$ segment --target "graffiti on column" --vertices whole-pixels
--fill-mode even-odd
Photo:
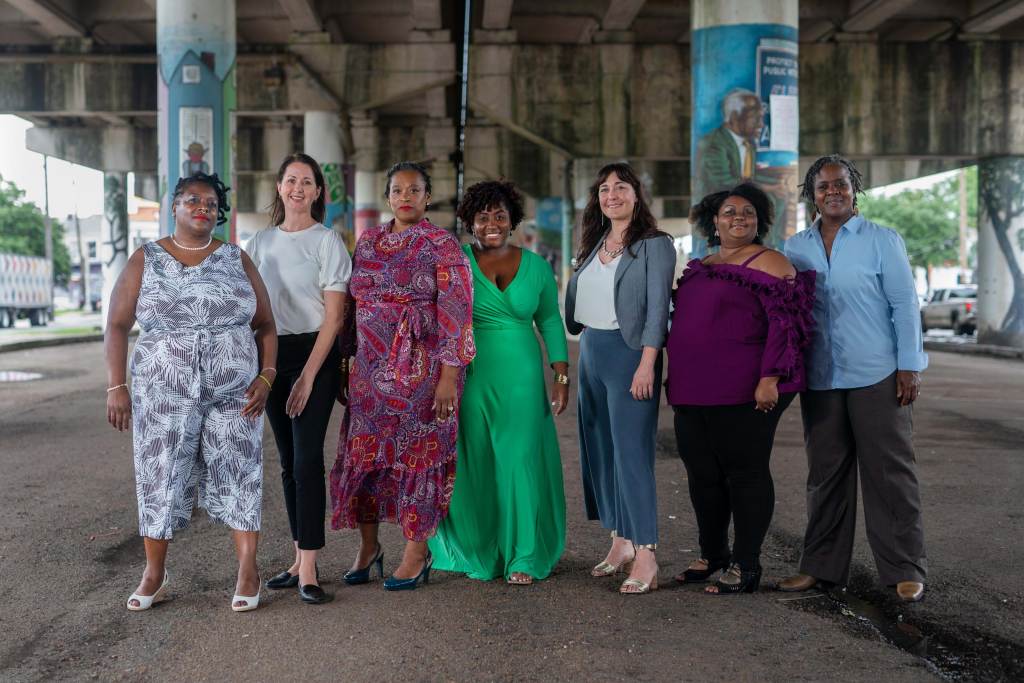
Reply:
[[[353,211],[354,205],[352,194],[355,185],[354,178],[355,170],[354,165],[331,162],[327,162],[322,165],[325,185],[326,196],[326,209],[325,226],[331,228],[340,233],[350,251],[354,248],[355,242],[354,215]]]
[[[1009,306],[998,330],[1000,334],[1019,336],[1024,334],[1024,274],[1020,265],[1024,258],[1024,193],[1020,192],[1024,184],[1024,158],[1009,157],[987,160],[979,166],[979,181],[978,186],[979,198],[1011,277],[1012,295]]]
[[[126,193],[123,181],[123,175],[117,174],[106,174],[104,180],[104,218],[109,230],[108,243],[112,249],[109,260],[104,264],[108,269],[118,263],[122,264],[127,258],[129,243],[129,227],[126,206]]]
[[[694,36],[694,93],[692,198],[694,203],[707,194],[731,188],[743,182],[754,182],[774,199],[775,223],[765,243],[778,247],[796,228],[798,137],[798,49],[794,28],[772,24],[744,24],[699,29]],[[704,244],[694,244],[694,253],[704,253]]]

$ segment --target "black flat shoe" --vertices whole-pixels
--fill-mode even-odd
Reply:
[[[290,574],[288,571],[284,571],[269,579],[265,584],[268,589],[275,590],[294,588],[298,586],[299,576]]]
[[[307,584],[299,587],[299,597],[304,603],[311,604],[324,604],[332,601],[334,596],[326,592],[319,586],[315,584]]]
[[[701,558],[692,564],[702,563],[706,565],[706,569],[688,568],[674,577],[675,581],[681,584],[696,583],[705,583],[715,572],[728,568],[728,560],[711,561]]]

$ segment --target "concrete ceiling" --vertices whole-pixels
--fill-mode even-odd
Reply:
[[[1024,40],[1024,0],[805,0],[800,3],[800,37],[803,42],[856,40],[927,41],[982,37],[1009,40]],[[417,41],[417,31],[454,31],[461,20],[461,2],[442,0],[237,0],[237,30],[241,51],[288,43],[294,33],[326,33],[334,43],[388,43]],[[476,28],[515,31],[509,36],[522,43],[581,43],[630,40],[659,44],[689,41],[690,1],[684,0],[472,0]],[[155,41],[155,0],[0,0],[0,51],[41,51],[86,38],[94,51],[152,51]]]

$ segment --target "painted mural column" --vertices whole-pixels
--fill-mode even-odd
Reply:
[[[351,222],[353,202],[348,189],[354,185],[354,179],[348,178],[351,174],[345,162],[342,144],[342,133],[340,119],[338,113],[333,111],[309,111],[304,114],[304,151],[316,159],[322,168],[327,192],[325,226],[338,231],[344,238],[350,249],[354,246],[354,234]]]
[[[117,280],[127,263],[130,237],[127,201],[127,172],[104,172],[104,202],[103,237],[110,250],[103,249],[104,259],[102,265],[103,276],[102,309],[105,320],[109,307],[110,295]]]
[[[979,224],[978,266],[978,343],[1024,348],[1024,156],[1007,156],[981,159],[978,170],[978,202]]]
[[[730,188],[744,181],[755,182],[773,198],[776,211],[775,226],[765,243],[776,246],[795,231],[796,223],[799,114],[798,109],[798,0],[765,0],[754,3],[743,0],[696,0],[692,4],[692,75],[691,184],[693,204],[707,194]],[[708,251],[703,239],[695,238],[693,253],[701,256]]]
[[[215,173],[229,186],[234,186],[236,85],[235,80],[236,34],[236,0],[157,0],[159,180],[161,196],[161,234],[168,235],[174,230],[169,201],[175,185],[180,178],[196,172]],[[227,241],[235,241],[234,216],[232,212],[227,223],[215,228],[215,237]]]

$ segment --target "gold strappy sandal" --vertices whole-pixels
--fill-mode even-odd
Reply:
[[[620,594],[628,595],[633,594],[646,594],[659,589],[657,569],[650,583],[645,582],[639,579],[631,578],[627,578],[621,585],[619,590]],[[657,544],[634,545],[634,559],[639,549],[645,549],[653,552],[657,549]]]
[[[633,557],[618,564],[614,565],[606,561],[603,561],[593,567],[591,571],[591,576],[599,578],[615,575],[621,571],[629,572],[636,555],[636,550],[634,546],[634,552]],[[616,531],[611,531],[611,538],[617,538]]]

